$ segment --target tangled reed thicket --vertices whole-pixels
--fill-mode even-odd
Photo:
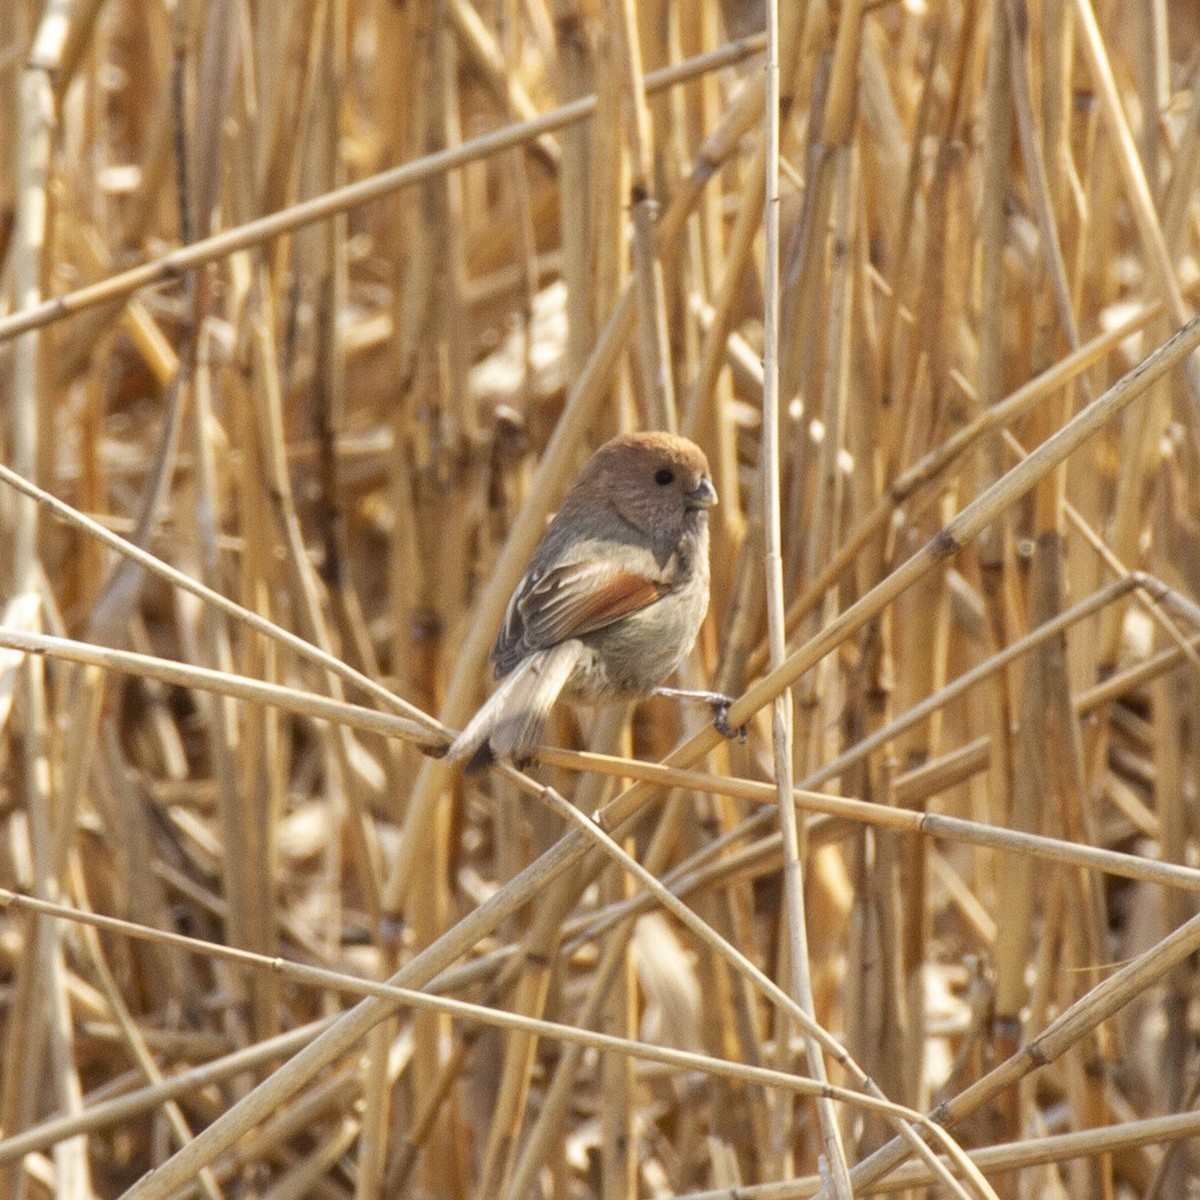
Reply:
[[[764,68],[763,6],[735,0],[533,0],[472,5],[471,0],[13,0],[0,6],[0,1030],[0,1194],[18,1197],[647,1197],[856,1195],[1175,1198],[1196,1196],[1200,548],[1200,329],[1193,325],[1200,235],[1200,14],[1192,0],[815,0],[780,5],[777,76]],[[591,449],[618,429],[677,427],[702,443],[714,468],[713,607],[680,683],[734,694],[745,741],[722,742],[704,710],[656,699],[633,712],[560,713],[534,766],[466,781],[434,754],[485,695],[488,645],[543,524]]]

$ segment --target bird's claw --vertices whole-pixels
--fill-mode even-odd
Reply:
[[[718,733],[728,740],[736,740],[742,743],[746,742],[748,734],[747,726],[743,724],[735,730],[728,722],[728,712],[733,702],[731,698],[722,696],[710,701],[713,713],[714,725]]]

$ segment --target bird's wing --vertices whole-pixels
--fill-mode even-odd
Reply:
[[[535,577],[527,576],[511,600],[503,628],[491,653],[499,676],[507,673],[523,655],[602,628],[657,601],[671,590],[671,582],[602,562],[591,561],[563,564]]]

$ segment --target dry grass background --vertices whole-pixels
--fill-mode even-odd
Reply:
[[[209,0],[12,0],[0,5],[0,603],[0,1195],[11,1196],[513,1197],[812,1196],[1186,1197],[1200,1195],[1197,1026],[1200,746],[1200,378],[1192,314],[1200,239],[1200,15],[1193,0],[817,0],[780,9],[778,105],[764,107],[762,6],[735,0]],[[498,615],[548,514],[592,447],[619,429],[667,425],[703,443],[717,483],[712,613],[682,681],[734,693],[747,740],[723,743],[700,712],[657,700],[629,713],[562,714],[537,765],[468,783],[427,755],[480,701]],[[775,130],[780,144],[778,242],[762,214]]]

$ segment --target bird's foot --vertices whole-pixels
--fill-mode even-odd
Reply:
[[[659,687],[655,693],[671,698],[693,700],[708,704],[713,713],[714,728],[726,739],[745,742],[748,734],[747,726],[743,724],[736,729],[728,723],[728,712],[735,699],[722,693],[710,691]]]
[[[728,740],[737,740],[742,743],[746,742],[748,734],[748,728],[745,723],[735,729],[728,723],[728,713],[733,701],[727,697],[721,697],[720,699],[710,702],[713,712],[714,726],[721,735]]]

